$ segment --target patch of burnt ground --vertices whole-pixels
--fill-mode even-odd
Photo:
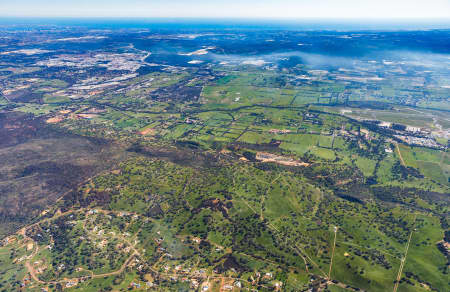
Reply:
[[[127,156],[120,146],[108,141],[74,135],[52,128],[40,119],[27,114],[12,112],[2,112],[0,116],[0,175],[0,238],[16,230],[30,221],[54,203],[57,199],[89,178],[112,166]]]
[[[238,260],[231,254],[227,254],[220,259],[221,262],[217,265],[216,265],[214,269],[215,273],[221,274],[224,273],[229,270],[233,269],[237,272],[240,273],[250,270],[242,263],[238,262]]]
[[[223,217],[228,219],[229,217],[228,211],[232,206],[232,202],[224,202],[217,198],[212,198],[202,201],[202,202],[200,206],[192,211],[193,215],[198,213],[203,209],[208,208],[212,210],[213,211],[219,211],[222,213]]]

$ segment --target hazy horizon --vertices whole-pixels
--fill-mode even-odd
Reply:
[[[260,19],[267,18],[290,19],[330,18],[349,19],[445,19],[450,20],[450,1],[444,0],[398,0],[394,1],[386,0],[373,1],[357,0],[343,0],[339,1],[329,0],[281,0],[277,1],[263,0],[230,0],[226,1],[218,0],[193,0],[189,1],[179,0],[173,0],[169,2],[160,0],[149,1],[139,0],[90,0],[66,0],[62,1],[48,0],[27,0],[7,1],[1,0],[0,5],[0,17],[149,17],[178,18],[241,18]]]
[[[230,18],[190,17],[92,17],[88,16],[84,17],[21,17],[17,16],[11,17],[0,16],[0,25],[26,26],[33,25],[60,25],[77,26],[89,28],[129,28],[144,29],[148,28],[169,29],[175,28],[191,30],[202,29],[230,29],[237,28],[241,29],[296,30],[330,30],[334,31],[381,30],[386,31],[444,29],[450,29],[450,19],[355,19],[333,18],[303,18],[299,19],[287,18]]]

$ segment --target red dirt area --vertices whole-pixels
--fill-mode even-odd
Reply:
[[[155,130],[152,128],[149,128],[145,129],[139,132],[140,135],[151,135],[155,134]]]

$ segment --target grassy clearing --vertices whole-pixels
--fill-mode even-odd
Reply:
[[[429,149],[415,147],[411,147],[403,145],[398,145],[406,165],[412,167],[419,169],[421,173],[428,177],[445,185],[449,185],[449,175],[446,170],[447,170],[448,161],[444,158],[449,156],[440,151]]]

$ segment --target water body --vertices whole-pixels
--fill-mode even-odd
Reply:
[[[0,26],[9,25],[21,26],[25,27],[38,25],[47,26],[51,25],[66,26],[82,26],[91,29],[157,29],[166,30],[170,29],[189,30],[221,30],[225,29],[254,30],[325,30],[346,31],[369,30],[385,30],[389,31],[404,30],[450,29],[450,19],[415,19],[393,20],[378,20],[356,19],[351,20],[335,19],[282,20],[276,19],[209,19],[205,18],[201,19],[191,18],[24,18],[2,17],[0,20]]]

